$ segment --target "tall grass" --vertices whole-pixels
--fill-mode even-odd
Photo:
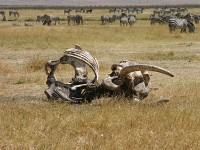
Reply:
[[[138,22],[132,27],[121,27],[118,22],[111,24],[102,25],[99,19],[101,15],[109,12],[106,10],[96,10],[91,14],[82,14],[86,20],[83,26],[67,25],[66,21],[62,21],[60,26],[51,25],[50,27],[44,26],[40,23],[34,23],[34,27],[23,27],[25,26],[13,27],[11,22],[0,22],[0,106],[0,149],[107,149],[173,149],[199,149],[200,145],[199,140],[200,133],[199,126],[200,122],[199,117],[200,113],[199,108],[200,75],[199,63],[200,59],[199,50],[200,39],[198,26],[195,34],[182,34],[178,31],[170,34],[167,25],[159,25],[151,26],[148,20],[143,19],[148,17],[152,10],[147,10],[142,14],[137,14]],[[98,59],[100,66],[100,81],[111,72],[110,66],[122,60],[131,60],[162,67],[172,72],[175,76],[174,78],[168,77],[162,74],[150,72],[151,78],[151,91],[149,97],[139,103],[135,103],[122,97],[117,97],[113,98],[107,97],[95,100],[91,104],[75,105],[71,105],[66,102],[58,101],[47,101],[43,91],[48,88],[45,83],[47,77],[44,70],[44,66],[47,61],[59,59],[67,48],[73,47],[76,43],[80,44],[83,49],[88,51]],[[65,18],[62,10],[27,10],[20,10],[20,14],[19,22],[23,22],[28,19],[34,20],[37,15],[46,13],[51,14],[55,14]],[[60,65],[56,71],[56,77],[63,82],[69,82],[74,75],[74,71],[72,67],[68,65]],[[162,98],[171,98],[170,103],[155,106],[149,105],[152,102]],[[196,13],[200,9],[194,9]]]

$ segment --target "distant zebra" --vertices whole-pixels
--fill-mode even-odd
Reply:
[[[155,23],[162,24],[166,23],[165,22],[162,18],[158,18],[156,17],[150,16],[149,21],[150,19],[150,24],[153,25],[155,25]]]
[[[77,14],[78,15],[68,15],[67,18],[68,24],[69,26],[71,21],[72,21],[78,25],[81,24],[83,25],[83,17],[81,15]]]
[[[193,15],[195,23],[198,24],[200,20],[200,15]]]
[[[36,22],[38,22],[42,21],[42,24],[45,20],[45,16],[43,15],[38,15],[36,19]]]
[[[100,19],[103,25],[104,24],[109,23],[109,18],[111,18],[107,15],[102,15],[100,18]]]
[[[181,33],[184,32],[186,32],[186,29],[187,27],[190,33],[195,31],[195,27],[193,23],[185,19],[171,18],[169,21],[169,28],[170,32],[174,31],[176,29],[181,29]]]
[[[112,18],[115,20],[113,21],[117,20],[120,20],[121,18],[121,14],[115,14],[117,15],[113,15]]]
[[[163,9],[162,8],[158,8],[153,11],[154,15],[157,14],[159,15],[163,13]]]
[[[194,20],[194,18],[192,14],[189,13],[185,15],[180,15],[180,17],[178,18],[182,19],[186,19],[188,21],[193,22]]]
[[[71,14],[69,13],[73,10],[71,9],[64,9],[64,16],[67,12],[67,14]]]
[[[116,8],[113,8],[109,9],[110,14],[112,12],[116,13],[114,12],[116,12]]]
[[[136,22],[136,16],[135,15],[132,15],[128,16],[128,22],[130,26],[134,25]]]
[[[141,8],[135,8],[135,11],[138,13],[136,14],[140,13],[144,13],[142,12],[146,9],[143,7]]]
[[[0,10],[0,14],[3,16],[5,16],[5,11]]]
[[[92,13],[93,9],[86,9],[86,11],[85,9],[86,13]]]
[[[125,16],[121,18],[120,21],[120,26],[121,26],[124,25],[122,26],[126,25],[127,26],[129,24],[128,19],[129,18]]]
[[[12,11],[9,11],[9,15],[10,17],[13,13],[14,17],[16,17],[16,14],[19,18],[19,14],[18,11],[14,10],[10,10]]]
[[[177,10],[177,12],[183,12],[187,11],[188,13],[188,9],[186,8],[178,7]]]
[[[44,19],[43,25],[47,25],[45,24],[50,25],[52,21],[55,21],[55,26],[57,23],[60,24],[60,18],[57,16],[49,15],[45,14],[44,16],[45,20]]]

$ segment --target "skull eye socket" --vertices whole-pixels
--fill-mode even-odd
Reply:
[[[144,80],[143,78],[135,78],[134,81],[133,81],[135,86],[145,81]]]

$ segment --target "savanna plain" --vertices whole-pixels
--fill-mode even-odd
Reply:
[[[135,149],[185,149],[199,149],[200,145],[200,64],[200,24],[196,24],[196,30],[194,34],[184,33],[180,33],[180,29],[170,34],[167,24],[160,25],[156,24],[151,26],[148,18],[154,9],[147,9],[141,14],[137,14],[137,21],[135,25],[131,27],[120,26],[118,21],[108,24],[102,25],[99,19],[102,14],[114,15],[105,9],[96,9],[91,14],[82,13],[84,25],[68,25],[63,10],[49,9],[19,9],[20,16],[15,22],[21,22],[22,26],[13,26],[11,21],[4,22],[0,20],[0,149],[85,149],[89,150],[100,149],[110,150]],[[151,91],[149,97],[138,103],[119,97],[112,98],[106,97],[94,100],[91,104],[73,105],[60,101],[48,101],[44,93],[47,88],[46,81],[46,75],[44,71],[44,65],[47,61],[59,59],[67,48],[74,47],[74,44],[79,44],[83,50],[89,51],[98,60],[100,67],[99,73],[100,77],[99,82],[111,72],[111,65],[122,60],[130,60],[152,65],[156,65],[166,69],[173,73],[176,76],[172,78],[162,74],[151,72]],[[36,16],[45,14],[46,13],[60,16],[62,20],[60,25],[43,26],[42,23],[36,23]],[[59,66],[56,74],[58,79],[63,82],[68,82],[75,73],[71,66]],[[165,104],[154,106],[148,104],[151,102],[163,98],[169,98],[171,101]],[[196,14],[200,14],[200,8],[189,8],[189,11]],[[27,27],[22,24],[27,21],[32,21],[35,26]],[[14,20],[14,17],[7,16],[9,20]],[[73,10],[71,14],[76,14]],[[5,10],[7,14],[9,10]]]

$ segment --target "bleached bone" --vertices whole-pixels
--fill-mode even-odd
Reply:
[[[128,61],[122,61],[117,64],[113,64],[111,68],[112,72],[110,75],[103,80],[102,85],[105,89],[112,91],[114,91],[115,95],[122,95],[122,90],[126,97],[132,97],[133,99],[137,99],[141,100],[148,96],[149,92],[149,88],[150,76],[148,72],[148,71],[152,71],[157,72],[168,75],[169,76],[174,77],[174,75],[168,71],[160,67],[154,66],[152,65],[140,64],[136,62]]]
[[[89,52],[83,51],[81,47],[77,44],[76,43],[75,48],[71,48],[65,51],[63,56],[58,60],[53,61],[49,61],[45,66],[45,71],[48,76],[47,79],[47,84],[49,87],[49,89],[45,91],[45,95],[46,94],[48,98],[59,98],[71,101],[75,101],[78,99],[84,98],[84,96],[82,90],[85,90],[87,87],[89,90],[90,86],[92,88],[99,84],[96,82],[98,81],[98,77],[99,65],[95,57],[92,56]],[[72,65],[75,71],[75,75],[72,79],[71,84],[64,84],[58,81],[57,80],[54,73],[59,64],[68,64]],[[89,80],[87,74],[88,74],[87,70],[87,66],[89,66],[93,72],[95,76],[93,80]]]

